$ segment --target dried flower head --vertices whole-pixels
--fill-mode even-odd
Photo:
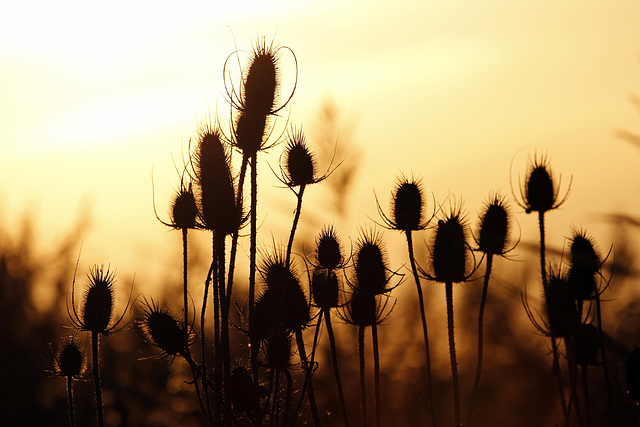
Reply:
[[[374,295],[369,292],[364,292],[356,288],[345,305],[342,313],[339,313],[340,317],[348,323],[356,326],[363,327],[378,325],[385,321],[392,311],[395,306],[395,302],[389,307],[390,296],[385,294],[381,295]]]
[[[309,149],[305,141],[304,133],[300,130],[295,130],[290,132],[284,152],[285,160],[284,176],[286,180],[286,184],[291,187],[304,186],[317,182],[315,158]]]
[[[379,213],[383,220],[385,226],[390,229],[403,231],[405,232],[421,230],[427,227],[432,217],[425,220],[423,211],[424,203],[422,184],[420,179],[409,179],[402,175],[397,179],[396,186],[392,194],[391,203],[391,209],[392,213],[391,217],[387,216],[382,209],[376,198],[377,208]]]
[[[529,163],[527,176],[524,184],[520,189],[520,196],[522,200],[518,200],[518,204],[528,213],[533,211],[543,213],[557,208],[563,204],[569,196],[571,183],[567,192],[561,199],[559,198],[561,178],[559,178],[557,184],[552,171],[548,159],[544,156],[537,156]]]
[[[266,341],[266,346],[265,350],[266,354],[266,364],[269,368],[282,370],[289,367],[292,353],[291,340],[291,336],[289,331],[283,328],[275,328]]]
[[[342,264],[343,259],[341,245],[333,226],[325,226],[316,240],[316,258],[320,267],[328,269],[334,269],[340,267]]]
[[[265,116],[273,113],[279,90],[280,82],[280,73],[278,68],[279,54],[279,48],[271,44],[267,45],[265,39],[257,43],[253,50],[250,60],[249,66],[243,83],[244,105],[244,110],[252,114]]]
[[[83,350],[81,349],[76,337],[75,335],[64,339],[54,359],[55,367],[55,373],[61,376],[76,379],[80,378],[86,370],[86,363]]]
[[[510,229],[510,219],[507,206],[504,198],[497,194],[494,194],[486,205],[480,219],[479,237],[477,241],[478,249],[486,254],[497,255],[504,255],[507,251],[507,245]]]
[[[191,185],[189,185],[188,189],[181,188],[177,193],[172,204],[171,213],[172,223],[176,228],[183,229],[191,229],[196,228],[198,215],[199,214],[194,194],[193,193]]]
[[[559,338],[568,337],[573,335],[580,324],[580,319],[575,301],[572,297],[566,278],[565,278],[560,271],[550,273],[547,286],[544,290],[545,308],[547,319],[547,325],[548,335],[552,337]]]
[[[381,235],[373,231],[364,231],[356,244],[356,252],[354,262],[357,284],[358,289],[363,292],[367,292],[373,295],[378,295],[390,291],[385,287],[389,281],[387,262]]]
[[[436,228],[436,232],[432,249],[432,266],[434,275],[433,279],[438,282],[443,283],[452,282],[450,283],[463,282],[468,278],[468,262],[467,255],[468,247],[466,238],[467,230],[467,226],[460,208],[450,210],[452,211],[443,218],[439,220]]]
[[[596,247],[595,241],[583,230],[578,230],[573,232],[570,245],[570,261],[572,266],[593,274],[597,273],[600,270],[601,264],[600,256]]]
[[[142,318],[139,323],[140,327],[150,343],[162,351],[163,356],[174,357],[177,355],[186,355],[188,351],[188,347],[193,338],[189,334],[186,330],[183,323],[170,313],[166,308],[159,305],[157,301],[144,299],[142,306]]]
[[[336,273],[323,268],[317,268],[313,271],[311,283],[311,295],[316,306],[324,310],[328,310],[339,306],[339,301],[340,287]]]

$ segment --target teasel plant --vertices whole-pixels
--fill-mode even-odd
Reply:
[[[460,405],[460,395],[454,331],[453,292],[453,283],[460,283],[468,281],[478,267],[475,257],[467,240],[468,226],[462,207],[462,203],[457,203],[449,198],[449,206],[446,211],[441,206],[439,210],[441,214],[435,229],[435,235],[430,249],[431,253],[429,266],[430,270],[422,270],[422,274],[432,281],[445,284],[449,349],[452,377],[454,401],[454,418],[456,427],[462,424]]]
[[[60,344],[58,349],[55,354],[54,359],[54,373],[57,375],[66,379],[67,398],[69,417],[69,426],[76,427],[75,410],[73,388],[73,381],[81,378],[86,370],[86,362],[84,352],[79,343],[76,334],[63,339]]]
[[[239,50],[233,53],[224,61],[223,76],[227,100],[232,110],[231,119],[232,135],[231,139],[235,148],[242,152],[242,160],[238,183],[237,200],[242,197],[247,166],[251,164],[250,220],[249,298],[249,321],[251,321],[255,300],[257,239],[257,153],[268,149],[279,142],[281,137],[271,138],[275,119],[289,103],[296,89],[298,69],[296,56],[290,48],[278,46],[273,42],[268,43],[264,37],[256,42],[250,55],[248,66],[241,72],[242,77],[236,90],[228,68],[231,57],[238,57]],[[280,103],[281,81],[281,73],[280,66],[281,58],[285,52],[290,52],[295,64],[295,79],[290,94],[284,101]],[[257,381],[257,346],[251,345],[251,363],[254,375],[254,381]],[[237,231],[233,236],[232,247],[236,247],[238,236]]]
[[[347,322],[358,327],[358,342],[360,365],[361,406],[361,422],[363,426],[367,425],[366,385],[365,378],[365,333],[366,327],[371,327],[374,367],[374,384],[375,426],[381,426],[381,405],[380,362],[378,336],[377,328],[389,315],[394,308],[395,303],[387,309],[391,291],[401,283],[402,275],[389,269],[386,251],[381,234],[374,229],[362,229],[360,233],[360,237],[356,243],[355,252],[353,256],[353,268],[355,276],[346,282],[351,289],[351,297],[342,316]],[[393,286],[389,286],[395,277],[399,277],[398,283]]]
[[[329,338],[332,363],[344,426],[349,427],[349,422],[339,366],[337,347],[331,319],[331,311],[343,307],[341,300],[342,288],[338,273],[344,266],[346,262],[343,255],[341,243],[333,226],[324,226],[317,238],[315,253],[316,263],[312,267],[312,273],[310,283],[312,302],[319,310],[314,340],[314,345],[311,358],[311,365],[313,366],[316,346],[323,319],[325,323]]]
[[[104,427],[104,414],[99,364],[99,335],[107,336],[121,331],[128,326],[131,320],[123,323],[125,316],[129,310],[133,288],[133,283],[128,301],[120,317],[115,321],[114,308],[114,291],[115,273],[107,267],[94,265],[88,274],[89,284],[85,291],[80,309],[76,308],[75,297],[75,275],[72,283],[71,300],[71,309],[67,299],[67,312],[71,322],[75,328],[81,331],[91,332],[92,352],[92,364],[98,421],[99,427]]]
[[[434,199],[434,211],[428,218],[424,211],[425,200],[421,180],[414,178],[409,179],[402,174],[397,180],[396,186],[392,193],[390,215],[385,214],[376,195],[376,205],[383,222],[382,226],[392,230],[396,230],[404,233],[406,238],[409,260],[416,287],[420,312],[425,352],[425,359],[426,381],[428,410],[432,426],[437,426],[437,420],[433,398],[430,351],[428,329],[424,300],[420,278],[414,254],[413,232],[425,230],[429,225],[436,213]]]
[[[568,350],[568,358],[574,364],[581,368],[582,378],[582,386],[583,398],[585,409],[584,417],[587,427],[592,427],[591,417],[588,372],[589,365],[595,366],[599,364],[598,359],[598,355],[600,348],[600,338],[598,328],[590,323],[581,323],[574,332]]]
[[[560,195],[561,189],[561,175],[557,180],[553,173],[547,155],[536,155],[529,161],[528,170],[524,184],[520,185],[519,195],[516,194],[512,186],[511,190],[517,203],[526,213],[537,212],[540,236],[540,266],[543,289],[547,289],[548,281],[546,271],[545,242],[545,213],[558,208],[566,202],[570,194],[572,178],[563,196]],[[553,370],[557,380],[563,412],[566,420],[568,421],[568,413],[563,388],[559,363],[558,348],[556,337],[551,336],[554,365]]]
[[[467,417],[467,426],[471,425],[472,415],[477,405],[478,391],[480,384],[483,359],[483,326],[484,312],[487,300],[489,284],[492,270],[494,256],[505,257],[517,247],[518,241],[510,244],[510,236],[513,222],[507,202],[505,197],[496,192],[491,194],[480,216],[480,223],[477,234],[473,236],[476,244],[476,251],[482,253],[486,261],[478,319],[477,360],[475,377],[470,399]]]

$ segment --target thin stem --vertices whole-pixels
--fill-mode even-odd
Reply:
[[[333,366],[334,374],[336,379],[336,383],[338,390],[339,398],[345,427],[348,427],[349,425],[344,395],[339,368],[336,343],[330,318],[330,312],[328,309],[325,316],[325,323],[327,327],[327,331],[329,336],[331,351]]]
[[[418,295],[425,350],[425,354],[427,386],[428,409],[431,419],[431,423],[433,427],[437,425],[433,400],[431,369],[430,351],[427,325],[424,301],[420,280],[415,261],[412,238],[412,233],[409,229],[406,234],[410,263],[414,277],[415,282]]]
[[[577,389],[578,377],[578,366],[576,362],[568,358],[567,361],[569,372],[570,386],[571,392],[569,401],[567,405],[567,415],[570,420],[571,414],[571,407],[573,403],[575,406],[575,411],[579,426],[582,427],[584,424],[583,420],[580,400]],[[572,345],[568,339],[569,338],[565,338],[565,347],[569,353],[569,349]]]
[[[303,337],[301,328],[295,332],[301,364],[305,373],[305,380],[303,385],[301,398],[297,406],[294,418],[297,417],[298,411],[299,413],[300,403],[306,393],[308,396],[309,404],[312,416],[314,427],[319,427],[320,425],[319,415],[315,398],[312,380],[312,373],[311,371],[313,367],[308,364]]]
[[[448,329],[449,349],[453,383],[454,402],[455,420],[455,426],[457,427],[461,425],[460,407],[460,402],[459,383],[457,366],[455,345],[454,330],[453,296],[453,291],[452,282],[448,281],[446,284],[446,297],[447,313]]]
[[[256,329],[253,324],[255,320],[253,315],[255,294],[256,276],[257,226],[257,153],[254,153],[251,158],[251,193],[250,238],[250,254],[249,277],[249,330],[252,331]],[[254,379],[254,383],[258,383],[257,368],[257,360],[259,343],[252,337],[250,345],[250,353],[251,363]],[[249,334],[253,337],[253,333]]]
[[[73,389],[73,379],[71,376],[67,376],[67,395],[68,403],[69,421],[71,427],[75,427],[76,423],[75,422],[75,412],[74,408]]]
[[[103,406],[101,384],[99,371],[98,354],[98,345],[99,337],[98,332],[92,331],[92,360],[95,392],[96,400],[98,423],[99,427],[104,427],[103,412]]]
[[[291,374],[287,368],[282,370],[286,378],[286,389],[285,404],[285,408],[283,418],[283,425],[287,425],[287,421],[288,421],[291,403],[292,393],[292,378]]]
[[[539,221],[540,239],[540,256],[541,274],[543,286],[543,289],[546,289],[547,285],[546,269],[545,250],[545,230],[544,215],[544,211],[540,211],[538,217]]]
[[[183,298],[184,318],[184,322],[183,327],[186,333],[188,330],[189,319],[188,316],[188,288],[187,284],[188,276],[188,263],[187,240],[188,228],[182,228],[183,261]]]
[[[232,238],[227,285],[226,304],[230,308],[232,291],[236,257],[239,234],[239,229],[234,231]],[[238,210],[238,215],[242,215],[242,210],[243,190],[248,160],[245,155],[243,156],[236,199],[236,207]]]
[[[585,404],[585,410],[587,423],[587,427],[591,427],[590,406],[589,392],[588,379],[588,365],[584,363],[581,367],[582,371],[582,377],[583,393]]]
[[[359,356],[360,368],[360,383],[361,405],[361,427],[367,427],[367,413],[366,394],[365,371],[364,337],[365,327],[363,326],[359,326],[358,333]]]
[[[560,367],[559,360],[559,353],[557,343],[555,337],[551,337],[553,357],[552,371],[557,381],[559,394],[561,402],[562,409],[565,421],[565,425],[568,425],[569,419],[569,415],[567,409],[567,405],[564,393],[564,389]]]
[[[612,416],[612,412],[611,387],[607,363],[607,359],[605,353],[604,338],[602,326],[602,317],[601,310],[600,297],[598,293],[596,293],[596,303],[597,319],[598,329],[602,359],[603,371],[606,386],[607,390],[607,402],[608,416],[609,422],[611,425]]]
[[[478,331],[477,362],[475,378],[468,411],[467,424],[470,427],[471,423],[472,414],[476,407],[477,394],[478,392],[481,376],[483,357],[483,315],[488,293],[488,288],[492,267],[493,254],[487,254],[486,268],[484,278],[478,321]]]
[[[219,269],[218,242],[220,238],[217,232],[213,232],[212,258],[212,262],[214,266],[213,271],[213,290],[214,328],[214,385],[215,389],[214,402],[214,414],[216,423],[220,423],[222,414],[221,407],[223,402],[222,395],[222,357],[220,333],[220,295],[219,282],[220,278]]]
[[[380,394],[380,362],[378,342],[377,326],[375,322],[371,326],[372,336],[372,340],[374,359],[374,382],[375,400],[376,422],[376,426],[381,427],[381,412],[380,407],[381,403]]]
[[[299,220],[301,212],[302,200],[304,192],[306,185],[301,185],[298,193],[297,194],[297,204],[293,222],[287,247],[286,260],[286,266],[289,267],[290,263],[290,259],[293,245],[295,233]]]
[[[212,262],[209,269],[205,283],[201,314],[201,328],[200,332],[201,336],[201,351],[202,375],[201,379],[204,392],[206,405],[208,414],[211,414],[211,409],[209,395],[208,373],[206,365],[206,320],[205,316],[208,296],[209,287],[213,273],[214,263]]]

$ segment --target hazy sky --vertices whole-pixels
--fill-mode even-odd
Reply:
[[[573,175],[572,196],[550,224],[559,234],[550,241],[559,245],[572,224],[598,229],[597,213],[616,211],[635,214],[639,207],[638,149],[616,137],[618,128],[640,134],[640,115],[628,100],[640,92],[640,1],[476,1],[381,2],[375,1],[189,2],[166,9],[153,2],[116,1],[101,5],[80,2],[9,2],[0,9],[0,216],[10,229],[26,211],[37,221],[40,243],[53,246],[85,212],[93,220],[84,240],[81,268],[96,263],[110,263],[128,274],[136,272],[139,282],[159,280],[169,250],[179,254],[179,238],[156,221],[152,207],[152,170],[159,215],[166,214],[171,193],[179,182],[172,158],[180,165],[181,149],[195,133],[196,124],[210,113],[229,114],[222,81],[224,60],[237,48],[248,51],[259,35],[294,50],[300,76],[289,114],[291,123],[310,128],[323,102],[333,100],[353,143],[359,146],[360,173],[350,217],[354,225],[371,223],[367,216],[376,217],[374,188],[385,208],[395,177],[401,172],[422,177],[426,189],[442,202],[449,192],[463,199],[472,221],[490,190],[510,191],[510,166],[513,162],[513,183],[525,172],[526,157],[536,150],[547,153],[565,186]],[[276,200],[290,200],[291,206],[262,205],[264,239],[270,240],[270,230],[287,230],[295,200],[283,189]],[[294,67],[291,55],[283,53],[282,74],[284,88],[291,88]],[[535,231],[535,218],[517,215],[525,236]],[[277,146],[268,162],[275,167],[281,149]],[[262,171],[265,180],[273,182],[265,160]]]

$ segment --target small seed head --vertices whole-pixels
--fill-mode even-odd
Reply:
[[[274,369],[281,369],[289,366],[291,357],[291,337],[289,332],[282,328],[278,328],[271,334],[267,340],[266,347],[266,356],[267,366]]]
[[[113,313],[114,298],[113,291],[114,273],[110,272],[102,266],[94,266],[89,275],[89,286],[84,296],[83,312],[83,319],[82,323],[83,329],[95,333],[99,333],[108,334],[109,328]]]
[[[571,242],[570,250],[571,256],[571,265],[577,268],[593,274],[597,273],[600,268],[601,262],[593,240],[584,232],[579,231],[574,233]]]
[[[351,324],[363,327],[371,326],[378,323],[380,319],[379,307],[375,296],[369,292],[364,292],[360,290],[356,290],[351,296],[347,308],[347,319]]]
[[[145,301],[144,312],[140,325],[143,331],[151,343],[157,347],[167,356],[174,356],[184,353],[188,345],[188,337],[185,331],[183,323],[178,320],[165,308],[160,306],[152,300],[149,302]]]
[[[267,124],[267,117],[263,115],[258,115],[247,112],[242,112],[238,117],[235,124],[235,133],[236,145],[243,153],[246,157],[251,157],[257,153],[262,147],[265,131]]]
[[[334,271],[329,272],[325,269],[319,268],[314,270],[312,277],[311,288],[311,292],[315,305],[325,310],[329,310],[339,305],[339,285],[337,276]]]
[[[404,180],[398,185],[392,200],[392,204],[395,226],[400,230],[407,231],[418,230],[421,228],[422,214],[422,198],[421,189],[418,183]]]
[[[509,228],[509,216],[503,199],[496,195],[486,207],[481,219],[481,221],[478,244],[480,250],[486,254],[501,255],[505,253]]]
[[[55,358],[56,371],[59,375],[76,379],[82,376],[85,370],[86,366],[83,352],[74,336],[65,340],[62,345]]]
[[[465,225],[458,212],[438,221],[435,239],[433,246],[432,258],[433,270],[437,281],[442,283],[451,282],[461,282],[466,279],[467,257],[467,249]]]
[[[341,246],[333,227],[329,226],[324,228],[316,241],[317,248],[316,251],[317,261],[321,267],[328,269],[334,269],[341,265],[343,257],[341,251]]]
[[[311,184],[315,181],[316,169],[314,156],[311,153],[305,142],[303,131],[297,131],[290,136],[289,141],[285,149],[286,163],[286,172],[287,184],[291,186],[303,186]]]
[[[254,49],[247,74],[244,83],[244,107],[246,111],[252,114],[261,115],[265,116],[272,113],[279,85],[279,75],[277,66],[278,60],[277,49],[262,42]]]
[[[357,245],[357,250],[355,258],[355,268],[358,287],[362,292],[369,292],[374,295],[378,295],[387,291],[386,286],[388,281],[387,274],[386,259],[383,251],[381,237],[375,233],[366,233],[360,240]]]
[[[569,337],[573,335],[580,324],[580,319],[574,299],[573,299],[566,279],[558,274],[551,274],[546,288],[544,292],[546,311],[550,336],[557,338]]]
[[[178,192],[172,205],[172,220],[175,227],[182,229],[193,229],[196,225],[196,219],[198,215],[198,210],[194,196],[190,188],[189,190],[182,190]]]

